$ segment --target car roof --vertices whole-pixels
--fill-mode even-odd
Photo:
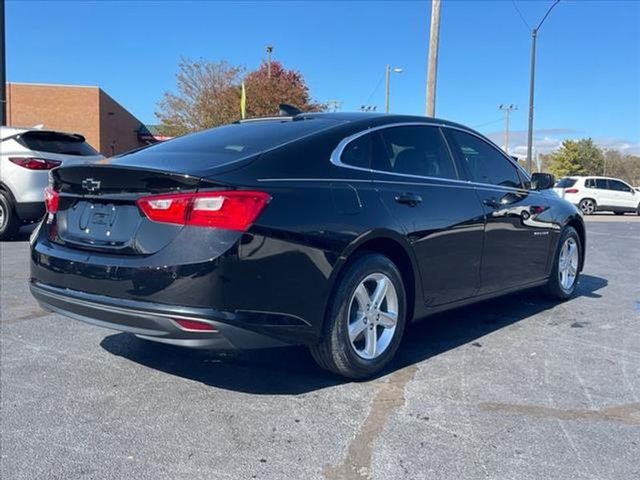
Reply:
[[[295,117],[308,118],[322,118],[335,120],[343,122],[366,122],[374,120],[381,125],[386,123],[390,124],[397,123],[433,123],[457,127],[467,130],[471,130],[469,127],[455,122],[435,117],[383,113],[369,112],[323,112],[321,113],[306,113],[300,114]]]
[[[485,138],[487,137],[465,125],[439,118],[423,116],[394,114],[371,112],[311,112],[290,116],[258,117],[239,121],[235,123],[274,122],[301,121],[315,119],[320,119],[330,122],[334,122],[336,126],[341,125],[345,126],[348,125],[365,128],[396,124],[401,123],[418,123],[433,124],[453,127],[472,132]]]
[[[29,130],[30,129],[22,128],[8,127],[4,126],[0,126],[0,139],[4,139],[15,135],[23,133]]]

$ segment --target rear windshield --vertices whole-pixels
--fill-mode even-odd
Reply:
[[[97,151],[87,143],[82,135],[74,135],[55,132],[37,131],[23,133],[16,138],[19,143],[28,149],[40,152],[81,156],[89,156],[98,155]]]
[[[560,180],[556,183],[555,187],[560,188],[569,188],[575,185],[577,179],[568,177],[565,177]]]
[[[167,155],[176,157],[201,154],[206,156],[208,166],[215,167],[243,159],[331,127],[339,124],[334,120],[313,118],[301,120],[269,120],[227,125],[184,136],[152,146],[129,154],[140,160],[144,157],[159,159]],[[127,153],[119,158],[125,161],[118,162],[127,164]]]

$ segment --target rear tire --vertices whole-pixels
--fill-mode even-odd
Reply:
[[[0,240],[5,240],[13,238],[18,232],[21,225],[16,213],[13,203],[7,193],[0,191]]]
[[[394,263],[385,256],[377,254],[367,254],[356,259],[347,269],[338,281],[338,285],[329,302],[322,340],[317,344],[310,347],[313,357],[322,368],[351,379],[362,379],[370,377],[382,370],[394,356],[401,340],[406,321],[406,295],[401,275]]]
[[[590,215],[596,212],[597,208],[597,203],[592,199],[586,198],[582,200],[581,200],[579,204],[580,209],[584,215]]]
[[[582,247],[579,236],[573,227],[567,225],[561,233],[555,255],[554,261],[550,278],[546,286],[546,294],[550,297],[556,300],[566,300],[572,297],[575,293],[578,284],[580,273],[580,264],[582,256]]]

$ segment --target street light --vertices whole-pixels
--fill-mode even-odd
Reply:
[[[509,123],[510,113],[515,110],[517,110],[517,106],[513,104],[502,104],[498,106],[499,110],[500,110],[505,112],[505,146],[504,148],[506,153],[508,154],[509,144]]]
[[[390,86],[390,76],[392,70],[395,73],[402,73],[404,69],[397,67],[391,68],[388,63],[386,66],[386,84],[385,107],[385,112],[389,114],[389,108]]]
[[[539,24],[531,30],[532,38],[531,63],[530,92],[529,107],[528,130],[527,159],[527,167],[530,173],[532,171],[533,126],[534,108],[534,96],[535,74],[536,46],[537,35],[542,25],[552,10],[561,0],[556,0],[549,8]]]

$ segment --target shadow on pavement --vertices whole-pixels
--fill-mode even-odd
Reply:
[[[139,339],[131,334],[120,333],[103,338],[101,346],[109,352],[150,368],[219,388],[255,394],[282,395],[301,394],[344,383],[345,380],[319,369],[305,347],[291,347],[226,354],[163,345]],[[554,307],[556,303],[548,300],[535,290],[530,290],[435,315],[409,327],[394,361],[382,376],[473,341],[483,336]],[[587,275],[581,275],[577,296],[599,298],[597,291],[609,284],[604,278]]]
[[[32,224],[26,225],[21,227],[18,233],[12,238],[2,241],[5,242],[21,242],[28,241],[31,234],[36,227],[37,226],[37,222]]]

